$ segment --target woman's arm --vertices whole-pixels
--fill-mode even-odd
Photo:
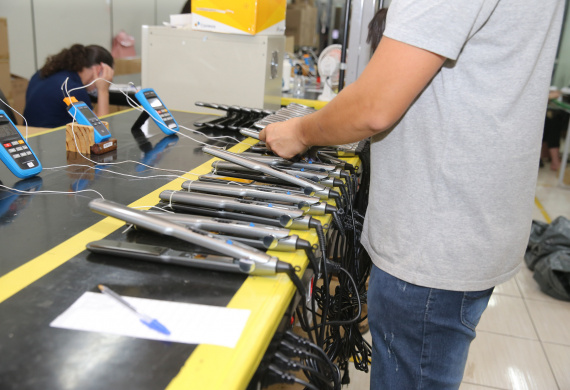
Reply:
[[[101,63],[101,71],[99,77],[99,79],[95,81],[95,85],[97,88],[97,102],[96,115],[99,117],[105,115],[109,113],[109,89],[110,85],[109,82],[113,80],[114,70],[110,66],[104,63]]]

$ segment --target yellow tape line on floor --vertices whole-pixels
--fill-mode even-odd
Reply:
[[[542,214],[548,224],[550,224],[552,221],[550,217],[541,203],[537,197],[535,197],[535,204],[538,208]]]

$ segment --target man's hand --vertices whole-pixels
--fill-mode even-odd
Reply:
[[[259,135],[260,140],[266,142],[268,148],[281,157],[289,159],[306,152],[310,146],[304,143],[302,135],[302,118],[293,118],[284,122],[278,122],[269,125],[262,130]]]

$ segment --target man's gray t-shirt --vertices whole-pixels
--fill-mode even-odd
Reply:
[[[448,57],[442,68],[393,129],[373,137],[371,148],[371,188],[362,242],[375,265],[394,276],[411,283],[427,287],[463,291],[486,289],[508,280],[519,269],[529,236],[542,133],[552,69],[557,47],[564,5],[563,0],[544,0],[539,3],[527,0],[393,0],[389,8],[384,36]]]

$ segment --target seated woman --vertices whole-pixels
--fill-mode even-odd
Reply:
[[[91,86],[73,91],[70,95],[75,97],[79,101],[85,102],[89,107],[93,109],[88,92],[97,89],[97,108],[94,114],[101,116],[109,113],[109,82],[113,77],[113,58],[109,51],[102,47],[97,45],[84,46],[79,44],[75,44],[69,48],[63,50],[58,54],[48,57],[44,66],[34,74],[29,83],[26,93],[26,101],[24,114],[29,126],[44,127],[49,128],[63,126],[73,120],[67,112],[67,106],[62,99],[67,96],[62,86],[67,78],[67,90],[85,86],[97,79]]]

